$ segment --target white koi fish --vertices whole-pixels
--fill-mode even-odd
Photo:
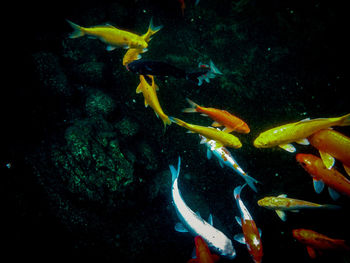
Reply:
[[[235,188],[233,194],[237,204],[239,210],[242,218],[235,217],[237,222],[242,228],[243,233],[235,235],[234,238],[237,241],[243,244],[246,244],[248,251],[253,259],[255,263],[260,263],[263,255],[263,249],[261,239],[261,231],[257,227],[252,217],[240,197],[241,191],[245,185],[241,186]]]
[[[253,191],[257,192],[257,190],[254,184],[255,183],[259,183],[258,181],[247,174],[238,164],[231,154],[224,146],[218,147],[217,146],[217,142],[214,140],[209,140],[205,137],[201,135],[199,135],[201,139],[201,144],[205,144],[207,147],[207,159],[211,159],[213,153],[217,158],[218,158],[220,166],[223,167],[225,165],[231,168],[242,177]]]
[[[208,245],[211,248],[217,253],[227,258],[231,259],[235,258],[236,254],[235,250],[230,239],[223,233],[217,229],[212,225],[212,217],[210,214],[208,222],[207,222],[189,208],[184,201],[180,193],[178,186],[178,179],[180,168],[181,161],[179,156],[178,166],[177,170],[173,165],[169,165],[170,170],[172,175],[172,195],[173,203],[179,219],[181,223],[176,223],[175,229],[180,232],[190,232],[194,236],[201,236]]]

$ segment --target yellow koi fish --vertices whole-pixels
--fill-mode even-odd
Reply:
[[[68,20],[67,21],[71,26],[74,30],[74,32],[70,34],[69,38],[76,38],[81,37],[85,35],[96,38],[107,44],[107,50],[110,51],[114,50],[117,47],[131,48],[146,49],[148,44],[143,37],[133,33],[123,30],[121,30],[109,24],[105,25],[89,27],[82,27]]]
[[[169,117],[170,120],[175,123],[189,130],[190,133],[197,133],[205,137],[209,140],[214,140],[217,142],[215,148],[219,148],[223,146],[235,148],[239,148],[243,146],[242,145],[239,139],[235,136],[231,134],[212,127],[206,127],[187,123],[177,118],[171,117]]]
[[[283,194],[276,197],[271,196],[265,197],[261,199],[257,202],[259,206],[264,207],[268,209],[275,210],[275,211],[282,221],[286,221],[286,215],[284,211],[288,211],[297,212],[301,209],[339,209],[340,207],[335,205],[325,204],[319,204],[301,200],[289,198],[284,194]]]
[[[350,126],[350,113],[341,117],[334,118],[330,118],[306,119],[298,122],[287,124],[270,129],[262,133],[256,138],[254,142],[254,146],[258,148],[267,148],[271,147],[278,146],[290,152],[295,152],[295,147],[289,143],[296,142],[303,145],[309,144],[306,138],[319,130],[328,128],[332,126]]]
[[[158,90],[158,86],[155,84],[153,76],[147,76],[151,78],[152,83],[150,86],[142,74],[141,76],[140,74],[140,83],[136,89],[136,93],[141,93],[142,91],[145,101],[145,107],[148,107],[148,105],[153,109],[156,115],[156,116],[161,118],[164,124],[164,127],[171,124],[171,122],[167,115],[164,113],[159,103],[158,96],[157,98],[156,90]]]
[[[131,62],[139,59],[142,57],[140,54],[146,52],[147,50],[139,48],[132,48],[128,49],[123,58],[123,66],[125,66]],[[152,19],[151,19],[148,30],[145,34],[141,36],[147,44],[151,39],[151,36],[158,32],[163,26],[159,26],[155,27],[153,24],[153,23]]]

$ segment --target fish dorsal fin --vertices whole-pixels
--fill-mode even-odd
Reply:
[[[285,222],[287,218],[286,215],[286,213],[284,211],[280,210],[275,210],[276,214],[278,215],[281,220]]]
[[[276,197],[286,198],[288,196],[285,194],[281,194]]]
[[[105,23],[107,24],[93,26],[90,28],[105,28],[118,29],[112,25],[108,23]]]
[[[213,218],[212,214],[209,214],[208,221],[209,224],[213,226]]]
[[[197,211],[195,212],[198,217],[201,218],[202,218],[199,211]]]
[[[331,169],[333,166],[335,162],[335,161],[334,157],[327,153],[322,151],[319,151],[320,155],[324,165],[325,165],[327,169]]]
[[[298,122],[305,122],[310,121],[310,120],[309,116],[308,118],[303,119]]]

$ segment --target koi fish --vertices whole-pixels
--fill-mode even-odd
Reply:
[[[350,174],[350,138],[336,131],[329,129],[324,129],[326,130],[321,130],[311,135],[308,139],[311,145],[318,149],[320,153],[321,158],[325,166],[329,169],[333,167],[335,161],[334,158],[335,158],[342,162],[345,170],[349,176]]]
[[[292,232],[294,238],[304,245],[306,245],[307,251],[309,255],[312,259],[316,258],[317,252],[321,253],[320,252],[324,250],[348,251],[350,250],[349,246],[345,244],[345,240],[335,239],[329,237],[309,229],[294,229]]]
[[[153,75],[148,77],[150,77],[152,82],[150,86],[143,76],[144,75],[140,75],[140,83],[136,89],[136,93],[138,93],[142,92],[145,100],[145,107],[148,107],[149,104],[152,109],[153,109],[157,117],[160,117],[164,124],[164,127],[171,124],[171,122],[167,115],[164,113],[159,103],[159,101],[157,95],[156,90],[158,90],[158,86],[155,84]]]
[[[142,57],[140,54],[145,52],[148,50],[146,49],[135,48],[131,48],[129,49],[128,49],[123,58],[123,66],[125,66],[133,61],[140,59]],[[153,19],[151,19],[148,29],[148,30],[145,34],[141,36],[145,41],[147,43],[151,40],[151,36],[158,32],[163,27],[162,25],[158,26],[154,26],[153,23]]]
[[[281,147],[281,148],[290,152],[295,152],[295,147],[290,143],[295,142],[305,145],[309,144],[306,138],[319,130],[328,128],[332,126],[350,126],[350,113],[341,117],[334,118],[330,118],[306,119],[298,122],[292,123],[287,124],[270,129],[262,133],[256,138],[254,142],[254,146],[258,148],[267,148],[277,146]]]
[[[245,185],[236,187],[233,193],[235,199],[241,215],[241,218],[235,217],[238,224],[242,227],[243,233],[235,235],[234,238],[236,241],[247,245],[248,251],[252,257],[255,263],[260,263],[262,259],[263,253],[263,249],[261,239],[261,231],[257,227],[247,208],[246,207],[240,197],[241,191],[246,184]]]
[[[168,63],[160,61],[148,60],[135,60],[127,65],[127,69],[131,72],[142,75],[165,76],[171,76],[177,78],[185,79],[192,82],[197,83],[199,87],[202,83],[203,78],[207,78],[209,83],[209,78],[214,78],[218,74],[222,74],[215,66],[211,60],[210,66],[206,65],[205,67],[200,67],[199,70],[189,71],[184,70],[177,67]]]
[[[217,142],[216,145],[217,148],[224,146],[235,148],[239,148],[243,146],[242,145],[239,139],[235,136],[231,134],[212,127],[206,127],[187,123],[177,118],[172,117],[168,116],[170,120],[178,125],[183,127],[189,130],[188,132],[191,133],[197,133],[205,137],[209,140],[214,140]]]
[[[274,210],[282,221],[286,221],[287,217],[286,216],[285,211],[299,212],[300,209],[340,209],[340,207],[335,205],[327,204],[319,204],[297,199],[287,198],[287,195],[283,194],[280,195],[276,197],[272,196],[265,197],[261,199],[257,202],[259,206],[264,207],[268,209]]]
[[[207,82],[208,84],[210,81],[210,79],[212,79],[216,77],[216,75],[221,75],[223,74],[214,64],[210,59],[209,65],[201,63],[199,63],[198,67],[202,69],[210,69],[207,74],[203,74],[198,77],[198,86],[201,86],[203,82],[203,80]]]
[[[201,113],[201,115],[210,117],[210,118],[215,121],[211,124],[211,126],[216,127],[226,126],[225,127],[222,131],[227,132],[229,133],[233,131],[236,131],[242,133],[248,133],[250,132],[250,128],[248,126],[244,121],[230,113],[224,110],[217,109],[213,108],[209,108],[203,107],[195,103],[191,100],[187,98],[186,97],[187,102],[191,105],[191,108],[186,108],[182,110],[183,112],[188,113],[192,113],[196,112]]]
[[[219,147],[217,147],[217,142],[214,140],[209,140],[203,136],[199,135],[201,139],[201,144],[205,143],[207,147],[207,158],[210,160],[213,154],[218,158],[220,166],[224,168],[224,164],[232,169],[242,177],[253,191],[257,192],[257,190],[254,184],[254,183],[258,183],[258,181],[247,174],[239,165],[228,150],[224,147],[223,146]]]
[[[211,253],[207,245],[201,236],[197,236],[196,235],[195,240],[196,258],[194,258],[190,259],[187,263],[213,263],[219,260],[220,258],[218,255],[214,254]]]
[[[223,233],[217,229],[213,226],[213,222],[212,215],[209,216],[208,222],[201,218],[199,214],[194,212],[187,206],[182,197],[178,187],[178,181],[180,170],[181,160],[179,156],[177,170],[173,165],[169,165],[170,170],[172,175],[172,189],[171,187],[173,204],[175,208],[176,212],[181,223],[177,223],[175,226],[175,230],[179,232],[190,232],[194,236],[201,236],[208,245],[211,248],[218,254],[227,258],[231,259],[235,258],[236,254],[235,250],[230,239]]]
[[[346,195],[350,197],[350,181],[346,178],[339,172],[333,168],[327,169],[320,158],[314,155],[310,154],[300,154],[300,153],[296,155],[296,159],[303,167],[313,178],[313,183],[316,193],[320,193],[323,189],[325,183],[328,187],[329,193],[333,200],[340,198],[338,192]]]
[[[114,50],[117,47],[123,47],[129,49],[129,48],[146,49],[148,44],[143,37],[131,32],[119,29],[113,26],[108,24],[99,26],[87,27],[82,27],[68,20],[67,21],[74,30],[74,32],[70,34],[69,38],[76,38],[81,37],[85,35],[96,38],[103,42],[107,44],[107,50],[110,51]]]

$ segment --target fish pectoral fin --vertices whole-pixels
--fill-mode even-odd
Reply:
[[[142,92],[142,84],[140,83],[137,87],[136,92],[137,94]]]
[[[242,244],[246,244],[245,238],[242,232],[241,234],[237,234],[234,236],[234,240],[235,240],[240,243]]]
[[[146,99],[144,101],[145,107],[148,107],[148,103]]]
[[[208,140],[206,137],[202,136],[201,139],[200,144],[203,144],[207,142]]]
[[[116,49],[116,46],[108,45],[106,48],[107,51],[112,51]]]
[[[213,226],[213,218],[212,214],[209,214],[208,221],[209,224]]]
[[[344,169],[349,176],[350,176],[350,167],[347,166],[343,164]]]
[[[291,144],[282,144],[277,146],[279,146],[279,147],[289,152],[294,153],[296,151],[295,147]]]
[[[226,133],[231,133],[234,129],[229,127],[225,127],[222,131]]]
[[[320,155],[324,165],[325,165],[327,169],[331,169],[333,166],[335,162],[335,161],[334,157],[327,153],[322,151],[319,151]]]
[[[321,193],[324,188],[324,183],[320,180],[313,179],[313,184],[315,192],[319,194],[320,193]]]
[[[333,200],[337,200],[340,196],[340,194],[335,190],[329,187],[328,186],[328,190],[329,194]]]
[[[259,236],[262,237],[262,230],[259,228],[258,227]]]
[[[218,121],[214,121],[211,125],[211,126],[216,127],[220,127],[223,125],[217,122]]]
[[[276,213],[281,220],[285,222],[287,219],[287,217],[285,212],[281,210],[275,210]]]
[[[237,216],[235,216],[235,219],[238,224],[242,227],[242,225],[241,218]]]
[[[185,228],[185,227],[181,222],[179,222],[175,224],[175,230],[178,232],[184,233],[189,231]]]
[[[207,149],[207,159],[211,159],[212,155],[212,151],[208,148]]]
[[[316,258],[316,252],[312,247],[308,246],[306,247],[307,249],[308,254],[310,257],[311,258],[313,259]]]
[[[224,166],[224,164],[222,160],[218,159],[219,163],[222,169]]]
[[[307,138],[303,138],[298,140],[295,142],[301,145],[309,145],[310,143]]]

